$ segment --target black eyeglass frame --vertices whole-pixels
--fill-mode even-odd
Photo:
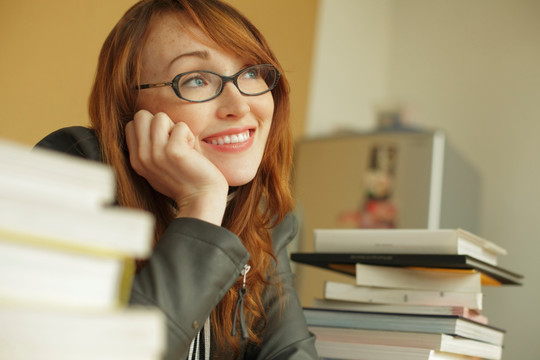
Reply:
[[[135,89],[140,90],[168,86],[172,87],[177,97],[186,101],[196,103],[200,103],[209,101],[219,96],[223,91],[224,87],[227,82],[232,82],[241,94],[248,96],[256,96],[264,94],[273,90],[277,86],[281,73],[271,64],[257,64],[245,68],[230,76],[224,76],[208,70],[200,70],[181,73],[177,75],[169,82],[165,82],[149,84],[144,84],[135,86]],[[217,76],[221,79],[221,85],[219,91],[213,96],[207,99],[201,100],[194,100],[188,99],[182,96],[178,88],[178,82],[181,77],[191,73],[208,73]],[[252,94],[243,92],[238,85],[238,76],[252,68],[262,67],[260,66],[270,67],[275,71],[276,75],[273,84],[268,85],[268,89],[258,93]]]

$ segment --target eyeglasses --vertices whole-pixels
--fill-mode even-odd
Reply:
[[[269,64],[262,64],[248,67],[231,76],[223,76],[211,71],[202,70],[182,73],[175,76],[171,82],[166,82],[151,84],[147,84],[136,86],[138,90],[167,86],[171,86],[178,97],[189,102],[203,102],[211,100],[215,98],[221,94],[226,83],[232,81],[233,83],[242,94],[250,96],[257,96],[268,92],[274,89],[278,82],[280,74],[274,66]]]

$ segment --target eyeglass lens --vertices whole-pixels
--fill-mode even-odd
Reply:
[[[206,71],[195,71],[184,74],[176,79],[176,89],[183,98],[193,101],[203,101],[211,98],[217,95],[222,89],[222,77],[214,73]],[[272,65],[257,65],[246,68],[231,78],[240,91],[246,95],[258,95],[266,92],[272,89],[275,85],[277,78],[277,71]]]

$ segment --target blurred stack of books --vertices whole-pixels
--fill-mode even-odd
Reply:
[[[323,298],[314,299],[313,306],[304,310],[309,329],[317,336],[316,346],[322,358],[375,360],[394,359],[428,360],[443,359],[501,359],[505,330],[488,325],[488,319],[482,312],[483,299],[482,286],[521,285],[523,276],[497,266],[499,257],[507,254],[504,248],[462,229],[316,229],[314,233],[315,252],[311,253],[292,253],[291,260],[355,276],[350,283],[329,281],[324,284]]]
[[[160,310],[149,307],[128,307],[127,303],[135,270],[134,259],[142,259],[150,256],[154,219],[148,212],[115,206],[115,177],[112,169],[102,164],[47,150],[31,148],[5,140],[0,140],[0,324],[0,359],[161,359],[165,348],[165,321]]]

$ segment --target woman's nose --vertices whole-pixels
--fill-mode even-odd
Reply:
[[[233,82],[227,82],[224,86],[222,93],[215,100],[219,101],[218,114],[218,118],[241,118],[250,111],[249,100],[250,96],[243,95],[236,86]]]

